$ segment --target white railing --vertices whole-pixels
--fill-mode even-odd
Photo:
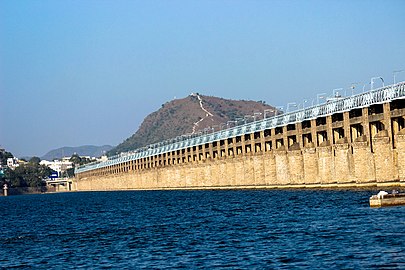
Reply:
[[[369,106],[373,104],[378,104],[392,101],[392,100],[405,98],[405,82],[401,82],[393,85],[387,86],[363,93],[326,102],[320,105],[317,105],[264,119],[226,129],[208,134],[188,135],[179,136],[177,138],[154,144],[129,152],[110,157],[107,161],[88,164],[76,168],[75,173],[79,173],[118,164],[125,162],[183,149],[190,147],[201,145],[242,135],[274,128],[326,116]]]

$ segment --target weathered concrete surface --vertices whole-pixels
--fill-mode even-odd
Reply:
[[[299,123],[292,126],[269,130],[251,134],[245,136],[240,136],[224,141],[203,144],[197,149],[186,149],[182,152],[169,152],[157,157],[149,157],[78,174],[72,185],[72,189],[81,191],[88,190],[166,189],[254,188],[358,187],[373,186],[405,186],[405,106],[402,101],[394,105],[378,104],[372,109],[363,108],[355,113],[347,112],[337,116],[328,116],[322,121],[314,119],[305,124]],[[193,153],[197,154],[194,160]]]
[[[385,137],[373,140],[375,152],[371,152],[367,142],[353,142],[353,154],[350,150],[348,144],[336,145],[334,155],[331,146],[313,147],[290,151],[283,149],[261,153],[250,153],[245,156],[230,157],[219,159],[199,161],[160,168],[156,168],[127,172],[116,175],[88,177],[79,179],[75,179],[73,187],[80,191],[93,190],[161,189],[208,188],[237,188],[243,187],[247,188],[318,187],[353,187],[395,185],[405,185],[405,135],[397,134],[398,139],[396,151],[389,147],[389,143]],[[353,159],[354,168],[350,167]]]
[[[405,129],[402,129],[396,136],[397,147],[396,152],[397,156],[398,174],[399,174],[398,177],[401,182],[405,184]]]
[[[392,206],[405,205],[405,194],[398,194],[394,195],[390,194],[389,195],[385,195],[383,198],[379,198],[375,195],[373,196],[369,199],[370,205],[371,207],[375,207]]]

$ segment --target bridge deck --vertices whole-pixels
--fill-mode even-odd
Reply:
[[[377,104],[381,104],[405,98],[405,81],[397,84],[387,86],[367,92],[330,101],[326,103],[309,107],[304,109],[289,112],[279,115],[230,128],[206,134],[202,134],[182,136],[174,139],[150,145],[131,152],[123,153],[117,156],[110,157],[109,160],[103,162],[90,164],[76,168],[75,173],[80,173],[119,164],[130,161],[137,160],[192,147],[206,144],[221,140],[225,140],[239,136],[276,128],[332,115],[366,107]]]

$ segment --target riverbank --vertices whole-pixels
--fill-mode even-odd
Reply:
[[[89,192],[94,191],[98,192],[115,191],[175,191],[188,190],[192,191],[224,190],[290,190],[294,191],[303,190],[346,191],[362,191],[366,190],[371,191],[377,191],[384,190],[389,191],[394,190],[405,189],[405,183],[392,182],[390,183],[386,183],[350,184],[319,184],[297,185],[280,185],[236,186],[221,186],[199,187],[175,187],[153,188],[137,188],[103,189],[81,190],[73,190],[69,191],[65,190],[58,190],[57,188],[52,186],[36,188],[13,188],[9,189],[8,196],[35,194],[43,194],[85,192]],[[2,192],[0,196],[5,196]]]

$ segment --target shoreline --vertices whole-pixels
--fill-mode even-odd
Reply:
[[[72,192],[101,191],[145,191],[143,190],[151,191],[174,190],[379,190],[383,188],[388,190],[392,189],[405,188],[405,182],[389,182],[379,183],[371,182],[369,183],[351,184],[347,183],[341,184],[310,184],[304,185],[300,184],[292,185],[252,185],[234,186],[236,185],[228,186],[209,186],[203,187],[199,186],[191,187],[180,187],[138,188],[103,189],[75,190],[69,191]]]
[[[230,186],[188,187],[173,187],[151,188],[138,188],[116,189],[105,189],[83,190],[71,190],[69,191],[65,190],[57,191],[53,190],[45,191],[21,191],[20,188],[16,188],[8,189],[13,191],[9,192],[8,196],[44,194],[74,193],[87,192],[103,192],[126,191],[188,191],[186,190],[195,191],[204,191],[227,190],[292,190],[299,191],[297,190],[342,191],[363,191],[361,190],[378,191],[384,189],[384,188],[389,191],[395,189],[405,188],[405,182],[388,182],[384,183],[367,183],[355,184],[355,185],[346,183],[342,184],[319,184],[297,185],[262,185],[234,186]],[[0,197],[6,197],[1,192]],[[18,189],[20,192],[14,192]]]

